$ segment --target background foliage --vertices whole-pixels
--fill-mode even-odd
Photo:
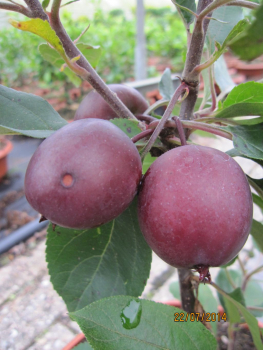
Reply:
[[[135,43],[135,32],[136,28],[135,15],[131,18],[127,18],[122,10],[114,10],[108,13],[104,12],[98,8],[92,20],[83,16],[77,20],[73,19],[70,12],[64,11],[62,15],[62,22],[71,38],[75,40],[86,27],[90,24],[90,28],[84,37],[86,43],[93,45],[100,45],[102,49],[102,55],[97,70],[103,79],[108,83],[116,83],[131,79],[134,75],[133,71]],[[67,77],[42,58],[38,51],[38,45],[44,42],[42,39],[32,34],[21,33],[8,25],[0,31],[0,81],[4,84],[11,86],[23,84],[25,81],[29,82],[28,78],[49,84],[53,80],[63,80],[67,81]],[[148,56],[161,56],[171,60],[174,70],[177,71],[181,69],[183,64],[183,57],[186,41],[186,36],[183,24],[173,8],[162,8],[160,9],[148,9],[146,12],[146,20],[145,27],[147,43]],[[153,76],[159,74],[154,67],[149,67],[148,76]],[[15,14],[10,14],[12,18],[24,18]],[[125,23],[125,31],[122,30]],[[109,28],[112,35],[109,36]]]

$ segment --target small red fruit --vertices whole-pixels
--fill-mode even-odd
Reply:
[[[245,175],[237,162],[225,153],[208,147],[190,145],[180,147],[169,151],[158,158],[151,166],[145,174],[139,196],[138,211],[140,226],[146,240],[155,253],[170,265],[180,268],[194,268],[200,272],[200,277],[203,281],[210,278],[208,267],[213,266],[219,266],[227,263],[235,257],[246,242],[252,224],[252,199],[250,189]]]
[[[102,97],[97,91],[93,90],[83,99],[78,108],[75,115],[74,120],[89,118],[96,118],[108,120],[115,118],[118,118],[118,116],[105,100]],[[143,114],[148,107],[148,105],[146,101],[140,93],[135,89],[124,85],[118,84],[111,84],[107,86],[119,97],[119,98],[134,115]]]
[[[25,195],[32,207],[53,223],[64,227],[80,229],[95,227],[110,221],[122,213],[130,204],[137,192],[137,188],[141,177],[142,166],[139,154],[134,144],[124,132],[109,121],[94,119],[86,119],[73,122],[58,130],[41,144],[33,156],[28,166],[25,178]]]

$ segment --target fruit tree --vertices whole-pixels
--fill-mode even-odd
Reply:
[[[259,219],[253,219],[253,203],[263,212],[263,179],[256,179],[246,175],[234,157],[242,157],[263,167],[263,85],[261,81],[249,81],[236,86],[231,79],[226,68],[223,55],[227,50],[241,60],[250,61],[263,55],[263,6],[255,2],[242,0],[171,0],[184,23],[188,39],[183,70],[175,90],[169,69],[165,70],[160,80],[159,89],[163,99],[150,106],[139,92],[120,84],[106,85],[94,68],[97,63],[96,48],[82,39],[85,31],[74,41],[68,35],[60,19],[61,0],[25,0],[22,4],[14,1],[0,1],[0,9],[18,13],[28,18],[21,20],[10,19],[10,24],[24,36],[29,32],[41,37],[45,42],[39,46],[40,54],[67,74],[70,80],[77,76],[89,82],[94,89],[81,102],[73,122],[69,124],[42,98],[0,85],[0,134],[18,134],[44,139],[30,161],[25,178],[25,194],[30,204],[42,215],[40,220],[49,220],[46,254],[49,272],[54,288],[66,304],[71,318],[79,324],[87,340],[86,349],[102,350],[199,349],[222,349],[216,333],[225,322],[228,330],[226,335],[228,350],[235,348],[235,339],[241,324],[246,323],[256,349],[263,349],[262,339],[257,318],[263,315],[262,285],[253,277],[263,269],[262,264],[248,270],[246,262],[254,256],[263,253],[263,226]],[[181,309],[140,298],[149,276],[152,250],[164,261],[178,269]],[[226,153],[197,143],[193,137],[198,130],[233,141],[233,148]],[[219,312],[213,312],[210,308],[211,302],[220,303]],[[219,267],[216,278],[211,277],[212,267]],[[204,93],[199,93],[201,77],[204,84]],[[75,1],[69,1],[70,6],[79,6]],[[164,109],[163,115],[158,114],[159,106]],[[240,253],[247,240],[250,245]],[[177,296],[175,284],[170,289]]]

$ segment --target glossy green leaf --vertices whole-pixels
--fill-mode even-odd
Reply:
[[[226,127],[225,129],[231,132],[233,136],[233,142],[234,146],[238,151],[240,153],[248,157],[249,158],[253,158],[263,160],[263,140],[262,136],[263,132],[263,123],[259,123],[261,124],[253,125],[231,126]]]
[[[35,95],[17,91],[0,85],[0,103],[1,107],[0,112],[0,134],[21,134],[37,138],[45,138],[51,135],[55,131],[67,124],[67,123],[52,107],[49,103],[40,97],[36,96]]]
[[[244,20],[239,21],[232,29],[228,34],[222,44],[221,44],[217,41],[215,41],[215,50],[212,55],[207,62],[210,62],[211,65],[211,60],[214,62],[225,52],[227,44],[232,40],[240,35],[240,33],[242,33],[248,22],[245,18]]]
[[[260,331],[258,326],[258,322],[256,318],[241,304],[235,300],[229,295],[223,292],[224,291],[218,291],[225,297],[223,298],[228,299],[229,303],[231,303],[233,308],[235,307],[238,311],[244,318],[246,322],[247,323],[253,339],[254,345],[256,346],[257,350],[263,350],[263,345],[261,340]]]
[[[151,165],[157,158],[158,157],[152,157],[150,153],[148,153],[145,157],[143,163],[143,174],[145,174],[148,169]]]
[[[170,100],[172,97],[174,92],[174,88],[172,79],[171,74],[171,70],[168,68],[166,68],[161,78],[159,85],[159,89],[160,93],[164,99]]]
[[[241,84],[234,88],[232,90],[227,97],[223,104],[223,108],[217,112],[216,111],[215,117],[222,118],[232,118],[236,117],[249,116],[263,116],[263,84],[255,82],[246,82],[248,83]],[[256,119],[246,119],[244,122],[240,121],[240,124],[249,125],[262,123],[261,117]]]
[[[194,15],[192,14],[188,11],[178,6],[177,5],[177,4],[186,8],[189,9],[195,13],[196,13],[196,4],[194,0],[172,0],[172,1],[176,7],[177,10],[186,25],[187,26],[193,22],[194,20]]]
[[[213,17],[221,21],[222,22],[214,21],[216,20],[211,20],[208,27],[206,38],[208,49],[212,54],[215,49],[215,42],[217,42],[221,45],[223,44],[228,35],[238,22],[243,19],[243,13],[241,7],[231,6],[222,6],[213,11]]]
[[[135,120],[132,120],[124,118],[114,118],[116,119],[112,119],[109,121],[121,129],[127,136],[131,138],[142,132],[142,131],[139,126],[138,127],[139,122]]]
[[[182,310],[166,305],[146,300],[137,300],[141,305],[141,312],[139,320],[134,328],[130,329],[124,328],[122,314],[125,309],[134,299],[128,296],[117,296],[100,300],[82,309],[70,314],[70,317],[77,322],[92,346],[97,350],[122,350],[126,349],[133,350],[154,350],[158,349],[169,350],[179,349],[190,350],[196,349],[205,350],[215,350],[217,346],[215,338],[211,334],[203,325],[201,322],[184,322],[174,322],[174,312],[182,313]],[[186,319],[186,314],[183,318]]]
[[[253,220],[252,226],[250,234],[251,234],[253,238],[256,243],[256,247],[262,252],[263,252],[263,225],[259,222],[255,220]]]
[[[242,35],[231,43],[230,42],[230,47],[233,52],[242,60],[252,60],[258,57],[263,54],[263,44],[262,40],[263,24],[262,17],[263,19],[263,5],[261,5],[259,9],[255,13],[255,20],[251,24],[247,26],[247,28]]]
[[[60,56],[58,52],[47,44],[41,44],[39,47],[39,51],[43,58],[49,62],[57,68],[60,69],[65,63],[64,59]],[[81,43],[78,43],[76,46],[82,53],[87,59],[91,65],[95,68],[97,65],[101,55],[101,48],[97,46],[96,47],[89,45]],[[72,71],[66,66],[65,67],[63,71],[68,77],[72,83],[76,86],[80,85],[82,80]]]
[[[141,295],[146,283],[149,274],[151,262],[151,250],[145,241],[140,231],[137,217],[137,210],[136,201],[134,201],[127,210],[114,220],[97,228],[84,230],[78,230],[62,228],[57,226],[54,232],[50,224],[48,231],[46,254],[51,281],[55,289],[65,302],[69,311],[77,310],[99,299],[114,295],[128,295],[137,296]]]

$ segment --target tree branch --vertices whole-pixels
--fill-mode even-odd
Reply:
[[[23,6],[19,4],[9,3],[1,2],[0,0],[0,9],[7,10],[7,11],[11,11],[15,12],[20,13],[30,18],[34,17],[33,16],[33,14],[30,10],[30,9]]]
[[[200,73],[196,72],[193,73],[193,69],[200,64],[204,46],[205,36],[208,28],[209,20],[207,19],[200,21],[198,16],[198,18],[196,21],[187,55],[185,67],[182,75],[182,79],[188,84],[189,88],[189,94],[187,98],[182,103],[180,114],[180,119],[188,119],[188,120],[193,118],[193,113],[198,94],[199,86]],[[206,7],[210,5],[213,0],[200,0],[198,4],[197,13],[200,14]]]
[[[225,5],[230,6],[238,6],[247,8],[252,9],[257,9],[260,5],[257,3],[256,3],[249,1],[242,0],[238,0],[236,1],[232,1],[229,3]]]
[[[27,5],[31,11],[33,15],[32,18],[39,18],[43,20],[47,20],[48,22],[48,16],[43,9],[42,6],[38,0],[24,0]]]
[[[191,76],[191,72],[196,66],[200,64],[207,30],[210,21],[206,19],[200,22],[197,18],[187,54],[186,62],[182,76],[183,81],[185,81],[189,88],[189,93],[186,99],[182,103],[180,113],[180,120],[189,120],[193,118],[194,107],[198,96],[200,73]],[[192,272],[188,269],[178,269],[180,288],[183,309],[189,313],[194,312],[195,298],[194,292],[192,288],[191,279],[193,276]],[[213,0],[199,0],[198,4],[197,13],[198,15],[211,4]],[[185,135],[189,137],[189,132]]]
[[[71,59],[75,57],[80,56],[80,58],[76,62],[79,66],[88,72],[85,78],[93,87],[104,99],[111,107],[115,111],[119,117],[133,119],[138,120],[130,111],[120,100],[115,93],[111,91],[86,59],[74,44],[68,35],[63,26],[60,20],[58,13],[59,9],[58,6],[61,0],[55,0],[53,4],[52,10],[50,18],[51,25],[54,30],[61,41],[67,56]]]

